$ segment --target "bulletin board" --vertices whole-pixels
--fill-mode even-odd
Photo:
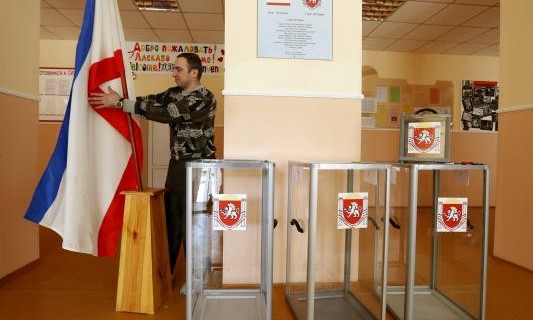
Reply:
[[[63,120],[69,97],[74,75],[74,68],[40,68],[39,83],[39,93],[40,97],[39,108],[39,121],[61,121]]]
[[[364,86],[365,101],[363,101],[362,120],[362,128],[400,128],[400,114],[418,114],[422,113],[443,114],[448,114],[452,115],[453,109],[453,85],[451,81],[438,81],[432,85],[421,85],[409,84],[405,79],[387,79],[373,78]]]

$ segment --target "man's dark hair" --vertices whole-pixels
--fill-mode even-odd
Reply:
[[[182,53],[177,57],[179,58],[181,57],[186,59],[189,67],[189,72],[194,69],[198,69],[198,80],[200,80],[202,76],[202,72],[203,70],[201,60],[197,54],[193,53]]]

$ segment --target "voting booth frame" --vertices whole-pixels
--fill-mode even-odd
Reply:
[[[387,308],[396,319],[408,320],[419,319],[437,319],[486,320],[486,302],[489,214],[489,169],[487,165],[479,164],[431,163],[413,163],[411,164],[394,164],[393,169],[407,171],[409,178],[407,183],[408,193],[408,203],[405,262],[405,277],[402,285],[388,285],[387,296]],[[467,252],[473,263],[467,266],[455,257],[445,257],[443,253],[445,249],[454,254],[450,247],[459,241],[455,240],[468,238],[471,231],[447,233],[438,232],[439,216],[439,197],[447,196],[446,192],[440,188],[443,174],[470,173],[482,179],[481,198],[481,214],[476,219],[475,231],[480,236],[476,246],[469,246],[462,252]],[[424,235],[419,231],[417,236],[417,221],[422,219],[419,201],[420,176],[424,171],[432,174],[433,198],[431,235]],[[429,251],[422,254],[419,247],[422,241],[417,241],[417,237],[428,236]],[[422,280],[420,270],[418,264],[429,265],[428,280]],[[452,191],[457,199],[457,193],[466,192],[469,184],[462,190],[457,185],[461,179],[456,179],[456,188]],[[452,279],[453,283],[443,284],[443,274],[447,274],[448,282]],[[464,226],[469,229],[475,228],[464,218]],[[457,270],[458,262],[463,266],[464,270]],[[464,277],[464,273],[472,273],[470,277]]]
[[[273,233],[274,225],[273,209],[274,203],[274,163],[260,160],[199,160],[186,163],[186,224],[187,229],[186,242],[186,320],[272,320],[272,313]],[[195,209],[193,182],[194,171],[204,169],[224,169],[224,191],[230,190],[235,194],[247,194],[246,185],[256,182],[254,189],[259,190],[259,195],[254,194],[247,200],[251,202],[247,213],[250,217],[250,223],[245,227],[239,225],[236,236],[252,240],[246,241],[249,254],[260,252],[255,265],[234,265],[239,263],[234,261],[231,266],[223,265],[222,275],[216,275],[216,269],[212,267],[210,244],[214,237],[209,236],[214,232],[223,232],[225,236],[230,236],[224,232],[234,232],[230,228],[217,230],[213,226],[213,219],[204,219],[205,211]],[[251,269],[256,276],[254,283],[234,283],[225,281],[225,273],[236,273],[238,278],[243,274],[238,271]],[[246,182],[231,183],[231,175],[243,173]],[[233,213],[235,219],[241,221],[245,210]],[[204,228],[195,228],[199,224],[203,224]],[[213,211],[213,216],[219,213]],[[259,248],[253,247],[259,243]],[[256,233],[260,233],[259,240]]]
[[[385,319],[386,315],[387,286],[383,282],[387,278],[388,234],[391,164],[344,162],[302,162],[290,161],[289,166],[287,251],[287,274],[285,290],[285,298],[298,320],[351,319]],[[360,200],[356,211],[345,210],[344,206],[356,203]]]
[[[489,187],[489,167],[481,164],[425,163],[403,163],[381,164],[306,162],[289,162],[287,265],[286,300],[298,320],[331,319],[385,319],[391,315],[396,319],[408,320],[421,319],[441,319],[484,320],[486,316],[486,285],[487,279]],[[462,195],[480,191],[454,176],[456,186],[453,190],[441,190],[441,175],[451,175],[471,172],[471,179],[482,178],[481,199],[481,210],[472,210],[472,224],[467,220],[466,209],[462,221],[466,231],[442,233],[437,229],[441,219],[441,200],[458,198],[467,201]],[[338,193],[340,198],[355,191],[363,192],[369,199],[367,228],[340,228],[333,223],[327,222],[335,215],[331,200]],[[400,236],[393,239],[388,229],[390,196],[398,200],[403,190],[394,190],[390,185],[391,181],[408,189],[407,214],[406,224],[395,227]],[[433,180],[433,206],[429,208],[420,207],[418,201],[419,181],[421,171],[431,173]],[[417,242],[417,219],[424,218],[425,211],[430,211],[430,224],[426,234],[419,233]],[[402,267],[393,273],[390,266],[396,266],[389,255],[389,248],[396,248]],[[401,181],[390,177],[390,170],[395,171],[405,170],[410,179]],[[356,172],[376,169],[387,172],[369,179]],[[468,254],[469,260],[466,270],[457,270],[457,260],[462,258],[459,254]],[[461,251],[454,247],[470,237],[474,237]],[[306,261],[304,279],[299,271],[303,268],[298,262],[303,256]],[[338,171],[338,177],[328,177],[329,171]],[[384,195],[385,201],[380,209],[380,195]],[[369,181],[375,185],[375,191],[368,187]],[[344,233],[344,246],[339,240]],[[337,245],[328,247],[328,241]],[[339,179],[339,175],[346,175],[345,179]],[[387,176],[384,182],[380,176]],[[346,187],[338,186],[344,182]],[[427,270],[428,280],[424,277]],[[339,199],[339,217],[341,211]],[[384,230],[381,235],[378,228]]]

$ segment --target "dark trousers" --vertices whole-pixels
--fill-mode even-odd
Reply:
[[[171,274],[174,273],[174,268],[180,251],[181,243],[185,242],[186,226],[186,174],[185,165],[186,161],[179,161],[174,159],[170,159],[165,185],[165,188],[168,189],[165,195],[165,204],[168,242]]]

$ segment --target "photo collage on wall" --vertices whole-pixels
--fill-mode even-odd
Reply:
[[[499,88],[497,82],[489,81],[484,81],[462,80],[462,106],[463,108],[461,117],[463,130],[475,130],[498,131],[498,117],[497,112],[499,104]]]

